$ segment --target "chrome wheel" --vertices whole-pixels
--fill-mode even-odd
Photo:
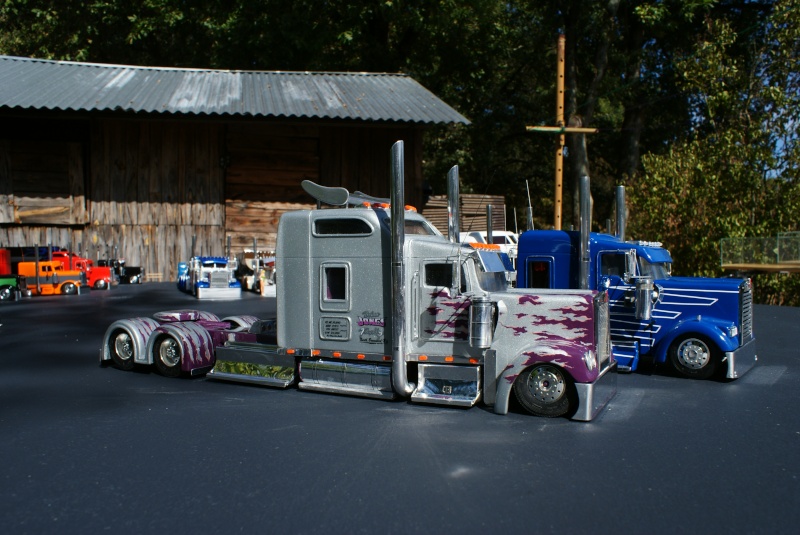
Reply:
[[[549,365],[543,365],[534,369],[529,376],[527,382],[527,386],[533,398],[542,403],[554,403],[563,396],[566,390],[566,384],[562,373],[556,367]]]
[[[114,338],[114,347],[116,355],[123,360],[130,360],[133,356],[133,343],[131,337],[127,333],[121,332]]]
[[[159,344],[158,351],[158,358],[163,364],[169,368],[173,368],[180,365],[180,348],[177,342],[171,338],[166,338]]]
[[[153,348],[153,358],[157,371],[162,375],[166,377],[177,377],[181,375],[182,348],[178,340],[168,335],[161,335],[161,337],[155,341]]]
[[[677,356],[679,363],[689,369],[697,370],[702,368],[708,364],[711,358],[711,354],[707,345],[700,340],[692,338],[686,340],[679,345],[677,351]]]
[[[690,335],[677,339],[669,349],[669,359],[675,369],[683,375],[692,378],[703,379],[712,376],[720,359],[718,349],[707,339],[699,335]]]
[[[577,405],[576,391],[571,379],[561,368],[552,364],[544,363],[527,368],[518,376],[513,386],[516,398],[527,411],[537,416],[552,417],[563,416],[574,410]]]
[[[77,287],[72,283],[67,283],[62,286],[62,293],[65,295],[73,295],[77,294]]]
[[[133,338],[125,331],[120,330],[111,338],[110,345],[110,351],[112,360],[117,367],[124,370],[128,370],[133,369],[135,352],[135,346]]]

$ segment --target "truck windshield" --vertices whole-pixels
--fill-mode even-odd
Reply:
[[[638,258],[640,273],[643,276],[650,277],[655,280],[669,279],[671,275],[671,264],[664,262],[656,263],[652,263],[641,257]]]

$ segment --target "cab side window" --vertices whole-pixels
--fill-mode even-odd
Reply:
[[[551,287],[551,262],[547,260],[532,260],[527,263],[527,288],[538,288],[545,289]]]
[[[622,278],[625,274],[626,258],[624,254],[612,253],[605,254],[601,254],[600,260],[601,272],[600,274],[604,276],[614,276]]]
[[[350,308],[352,298],[351,289],[352,280],[351,267],[348,263],[338,262],[325,262],[320,267],[320,310],[341,312],[348,311]]]
[[[446,263],[442,264],[425,264],[425,285],[432,287],[452,287],[453,268],[451,264]]]

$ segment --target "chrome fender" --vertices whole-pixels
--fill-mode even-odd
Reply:
[[[191,322],[200,320],[219,321],[219,317],[212,313],[204,311],[194,310],[186,309],[188,310],[161,311],[152,316],[160,323]]]
[[[231,326],[229,330],[236,332],[248,332],[250,328],[259,318],[249,315],[244,315],[240,316],[229,316],[221,319],[221,321],[230,323]]]
[[[151,334],[160,324],[151,318],[139,317],[119,320],[111,324],[105,333],[100,351],[100,363],[111,360],[111,355],[109,349],[109,345],[111,338],[116,332],[121,330],[127,333],[131,337],[134,347],[134,355],[133,359],[135,363],[148,363],[146,350],[147,344]]]
[[[210,332],[198,324],[191,322],[175,322],[173,323],[166,323],[156,328],[151,335],[147,343],[146,354],[148,364],[153,364],[153,358],[156,345],[164,336],[169,337],[175,340],[181,348],[181,370],[191,372],[196,369],[210,367],[215,363],[214,345]]]

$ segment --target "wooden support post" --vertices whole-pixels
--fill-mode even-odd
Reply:
[[[556,126],[527,126],[525,131],[556,133],[558,137],[555,160],[554,217],[554,229],[561,230],[562,223],[563,171],[563,152],[565,145],[565,133],[597,133],[598,129],[590,128],[566,127],[564,117],[564,92],[565,82],[564,78],[565,66],[565,45],[566,39],[564,35],[560,35],[558,39],[557,58],[556,122]]]

